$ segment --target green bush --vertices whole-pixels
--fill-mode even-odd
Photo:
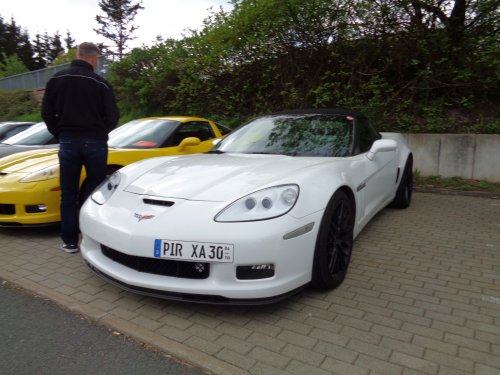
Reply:
[[[0,121],[11,121],[15,120],[26,121],[40,121],[39,109],[39,105],[34,96],[33,92],[28,90],[18,90],[16,91],[0,91]]]

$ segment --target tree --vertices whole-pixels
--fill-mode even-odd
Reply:
[[[52,38],[49,38],[48,50],[49,58],[49,64],[53,62],[61,53],[64,53],[64,49],[62,45],[61,38],[61,36],[57,31]]]
[[[500,11],[498,0],[244,0],[231,0],[234,8],[229,14],[223,10],[209,15],[201,30],[194,30],[182,40],[162,42],[153,47],[135,49],[120,61],[112,65],[110,78],[123,104],[137,112],[158,113],[195,113],[203,116],[228,120],[235,124],[255,115],[289,108],[322,107],[347,107],[361,109],[374,119],[380,130],[420,132],[442,132],[473,131],[477,125],[487,132],[499,132],[500,98],[500,52],[498,40]]]
[[[110,40],[116,45],[116,53],[120,60],[123,56],[127,42],[136,38],[132,36],[133,32],[139,28],[131,23],[139,10],[143,9],[141,0],[139,3],[133,4],[131,0],[100,0],[98,4],[101,9],[107,16],[96,15],[96,20],[100,27],[94,30],[97,34],[101,35]]]
[[[19,58],[15,55],[6,56],[5,54],[2,54],[2,58],[3,62],[0,65],[0,78],[7,77],[23,73],[28,71],[28,69]]]
[[[14,19],[12,17],[9,23],[4,23],[2,18],[0,16],[0,62],[4,61],[4,57],[16,56],[23,65],[29,69],[35,69],[35,62],[33,58],[33,52],[27,31],[18,26]]]
[[[64,40],[66,49],[68,51],[75,48],[75,39],[71,36],[70,31],[67,31],[66,36]]]
[[[35,65],[35,69],[41,69],[46,67],[47,65],[47,60],[48,48],[45,42],[45,39],[41,35],[37,33],[35,37],[33,48]]]

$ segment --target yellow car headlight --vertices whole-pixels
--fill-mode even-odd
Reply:
[[[59,167],[60,166],[56,165],[55,166],[51,166],[30,174],[20,180],[19,181],[19,182],[26,183],[42,181],[51,179],[55,178],[59,178]]]

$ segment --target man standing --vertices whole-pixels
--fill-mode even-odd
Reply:
[[[79,45],[76,60],[72,61],[70,67],[55,74],[47,83],[41,109],[41,115],[48,129],[59,141],[60,184],[61,188],[61,236],[63,243],[60,248],[67,253],[75,253],[79,251],[79,203],[84,201],[91,193],[105,178],[107,171],[107,162],[108,150],[107,146],[108,134],[118,123],[119,115],[114,94],[111,86],[105,79],[94,72],[98,62],[99,50],[95,44],[86,42]],[[83,167],[85,167],[86,179],[81,192],[79,188],[80,176]]]

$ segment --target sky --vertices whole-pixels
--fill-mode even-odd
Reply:
[[[84,42],[109,42],[92,30],[99,27],[95,19],[95,15],[105,15],[98,6],[99,0],[0,0],[0,15],[6,23],[13,17],[17,24],[27,31],[32,41],[37,33],[43,35],[46,31],[51,37],[58,31],[63,40],[69,30],[77,44]],[[163,39],[170,38],[180,39],[187,29],[201,29],[204,19],[208,17],[210,8],[217,12],[221,6],[226,11],[233,9],[228,0],[142,0],[143,10],[139,10],[132,24],[140,27],[131,35],[137,38],[127,43],[130,48],[146,45],[151,46],[155,40],[159,34]],[[136,4],[140,0],[132,0],[132,4]]]

